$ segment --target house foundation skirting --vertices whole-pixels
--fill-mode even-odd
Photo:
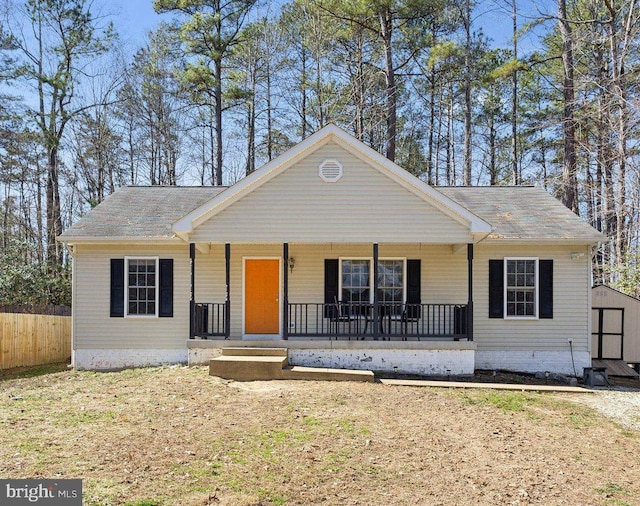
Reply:
[[[186,363],[188,358],[188,354],[186,349],[80,349],[72,351],[72,364],[75,369],[80,370],[110,370],[137,367],[157,366],[161,365]]]
[[[377,349],[359,350],[290,350],[290,364],[311,367],[323,367],[341,369],[368,370],[390,374],[411,374],[427,376],[438,375],[472,375],[474,371],[474,350],[381,350]]]
[[[471,375],[474,371],[474,356],[476,347],[475,343],[466,341],[397,342],[391,341],[275,341],[206,341],[196,340],[187,342],[189,365],[205,365],[210,360],[220,354],[223,347],[237,347],[241,346],[260,347],[282,347],[288,349],[288,361],[290,365],[345,369],[368,370],[391,374],[442,375]]]
[[[503,370],[532,373],[545,371],[570,375],[582,376],[584,367],[591,367],[591,357],[588,351],[573,351],[573,361],[571,351],[523,351],[501,350],[490,351],[478,350],[475,356],[475,369],[498,370]]]

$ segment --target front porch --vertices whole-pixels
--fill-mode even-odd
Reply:
[[[280,255],[276,255],[276,245],[257,246],[233,245],[233,257],[231,243],[224,244],[224,270],[216,275],[224,284],[215,290],[225,301],[205,302],[196,298],[196,275],[202,264],[197,262],[202,251],[207,270],[222,259],[221,250],[214,254],[213,245],[198,245],[190,243],[191,271],[190,338],[207,340],[258,339],[267,334],[273,340],[384,341],[473,341],[473,244],[441,245],[362,245],[331,246],[332,252],[327,254],[322,245],[280,245]],[[256,259],[274,270],[274,287],[268,294],[249,300],[249,262],[256,263]],[[264,299],[270,300],[270,312],[275,320],[268,332],[249,330],[248,315],[255,305],[262,305]],[[205,290],[200,288],[198,298],[212,290],[210,283]],[[430,280],[424,289],[422,280],[426,275]],[[453,278],[445,276],[448,269],[455,273]],[[269,252],[256,258],[254,251]]]

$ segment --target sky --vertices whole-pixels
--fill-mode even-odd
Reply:
[[[146,34],[155,28],[163,18],[169,20],[171,15],[157,15],[153,9],[153,0],[102,0],[105,14],[112,14],[114,23],[124,45],[130,47],[132,53],[146,42]],[[477,30],[482,27],[483,32],[493,40],[496,47],[511,47],[512,27],[510,0],[480,0],[476,9],[473,28]],[[553,1],[549,0],[516,0],[520,17],[519,24],[536,15],[538,10],[549,13],[554,13]],[[537,35],[531,34],[523,37],[519,42],[520,49],[525,53],[538,46]]]
[[[133,48],[134,50],[144,44],[146,39],[146,34],[156,28],[160,21],[164,17],[154,13],[152,0],[104,0],[105,10],[105,14],[111,14],[115,26],[124,44]]]

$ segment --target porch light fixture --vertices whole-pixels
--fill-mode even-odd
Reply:
[[[292,272],[295,266],[295,259],[294,257],[290,257],[288,260],[289,267],[291,272]]]

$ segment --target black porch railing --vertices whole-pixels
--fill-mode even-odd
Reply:
[[[464,304],[423,304],[379,303],[376,325],[373,303],[345,303],[339,302],[330,304],[316,303],[288,303],[289,337],[305,337],[363,339],[395,339],[448,338],[457,340],[470,338],[468,330],[468,306]],[[230,337],[230,306],[228,302],[221,303],[193,303],[191,338]]]
[[[229,337],[229,327],[228,323],[229,313],[229,305],[227,301],[222,303],[193,303],[192,320],[193,335],[190,338],[200,337],[205,339],[209,337]]]
[[[361,339],[373,338],[390,339],[450,338],[455,340],[468,339],[468,310],[466,304],[422,304],[382,303],[378,304],[377,323],[373,303],[345,303],[339,302],[334,304],[311,303],[292,303],[288,304],[289,337],[298,337],[352,338]]]

